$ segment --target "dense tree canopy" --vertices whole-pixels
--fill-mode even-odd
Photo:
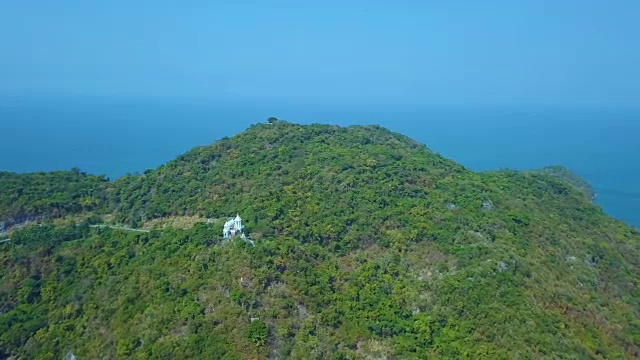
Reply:
[[[8,194],[20,186],[29,197],[0,202],[0,214],[6,218],[19,211],[53,215],[37,202],[52,196],[37,178],[46,177],[68,203],[87,196],[97,199],[92,207],[66,207],[65,218],[16,229],[0,250],[0,354],[37,359],[59,358],[71,350],[80,359],[117,358],[150,359],[229,359],[276,358],[306,359],[429,358],[482,359],[611,359],[640,357],[640,273],[639,232],[607,216],[573,184],[546,172],[495,171],[477,174],[435,153],[408,138],[376,126],[341,127],[325,125],[298,125],[281,121],[254,126],[232,138],[192,150],[157,169],[111,182],[77,173],[2,174],[0,194]],[[144,226],[172,219],[195,219],[186,226],[168,226],[139,233],[122,228],[91,227],[90,214],[115,223]],[[237,239],[221,239],[222,222],[237,212],[243,217],[255,247]]]
[[[32,220],[48,218],[56,218],[97,209],[105,204],[107,181],[103,176],[96,176],[83,173],[77,168],[70,171],[41,172],[26,174],[18,174],[6,172],[0,172],[0,222],[2,222],[1,230],[14,224]]]
[[[558,178],[569,184],[573,186],[586,195],[590,199],[595,199],[595,192],[591,185],[588,182],[572,173],[571,171],[561,166],[555,165],[553,166],[548,166],[541,169],[535,170],[530,172],[548,175]]]

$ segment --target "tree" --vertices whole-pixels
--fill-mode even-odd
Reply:
[[[249,341],[257,346],[261,346],[265,344],[268,334],[268,327],[263,321],[259,320],[254,320],[248,325],[246,332],[246,336]]]
[[[278,119],[275,117],[269,117],[267,121],[270,125],[271,124],[278,122]]]

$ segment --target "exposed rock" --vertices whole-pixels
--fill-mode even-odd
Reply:
[[[508,270],[508,265],[505,263],[501,261],[499,262],[498,263],[498,269],[500,272],[504,272],[504,271]]]
[[[493,210],[494,206],[492,202],[489,200],[484,202],[483,202],[482,206],[482,210],[486,211],[490,211]]]
[[[298,312],[300,318],[304,319],[309,317],[309,314],[307,310],[306,306],[300,303],[296,303],[297,308]]]
[[[597,260],[594,256],[591,256],[586,259],[585,258],[585,263],[590,267],[594,267],[596,266],[598,261]]]
[[[26,214],[19,214],[17,215],[3,219],[3,221],[0,221],[0,233],[5,233],[10,230],[16,228],[20,227],[25,226],[33,222],[37,222],[47,220],[49,217],[45,214],[38,215]]]

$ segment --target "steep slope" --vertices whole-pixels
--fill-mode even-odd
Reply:
[[[228,359],[243,358],[344,359],[395,358],[542,359],[546,358],[605,359],[638,357],[640,343],[639,232],[609,218],[573,185],[546,173],[505,171],[474,173],[405,137],[376,126],[341,127],[279,123],[256,125],[232,138],[195,149],[154,170],[114,181],[106,191],[109,203],[96,211],[113,213],[116,220],[139,226],[152,219],[187,215],[218,219],[185,229],[170,228],[143,233],[89,227],[87,222],[27,227],[13,233],[11,243],[1,245],[0,352],[31,358],[59,357],[70,351],[82,358],[180,359],[185,358]],[[221,220],[239,212],[257,246],[221,240]]]
[[[21,224],[27,221],[50,218],[56,218],[93,210],[103,206],[106,198],[105,190],[108,184],[104,177],[85,174],[76,168],[70,171],[42,172],[26,174],[18,174],[6,172],[0,172],[0,231],[17,224]]]
[[[595,197],[595,192],[591,185],[586,181],[576,175],[568,169],[558,165],[554,165],[531,171],[531,172],[553,176],[566,182],[585,194],[589,199],[593,200]]]

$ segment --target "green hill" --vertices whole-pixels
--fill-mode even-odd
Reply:
[[[165,165],[140,175],[78,187],[60,184],[52,174],[50,179],[60,190],[43,191],[42,183],[30,180],[33,174],[11,175],[11,182],[0,178],[0,213],[5,217],[28,208],[33,213],[49,215],[38,202],[60,192],[65,199],[76,199],[79,193],[96,199],[90,207],[67,206],[62,218],[12,230],[11,241],[0,244],[0,356],[39,359],[59,358],[70,352],[80,359],[119,358],[148,359],[386,359],[612,359],[640,357],[640,233],[607,216],[571,183],[545,172],[496,171],[477,174],[435,153],[411,139],[376,126],[295,125],[283,121],[252,126],[241,134],[192,150]],[[255,247],[238,239],[222,240],[222,222],[240,213]],[[124,228],[90,227],[99,217],[114,224],[155,228],[148,232],[132,232]],[[20,198],[19,206],[8,200],[18,183],[35,198]]]
[[[104,177],[85,174],[76,168],[70,171],[41,172],[26,174],[18,174],[6,172],[0,172],[0,219],[3,223],[0,229],[28,221],[49,218],[57,218],[76,213],[98,209],[104,205],[108,183]]]
[[[573,173],[568,169],[557,165],[549,166],[536,170],[531,171],[534,172],[549,175],[560,179],[568,183],[573,186],[577,189],[585,194],[589,199],[593,200],[596,194],[594,190],[589,183],[584,180]]]

